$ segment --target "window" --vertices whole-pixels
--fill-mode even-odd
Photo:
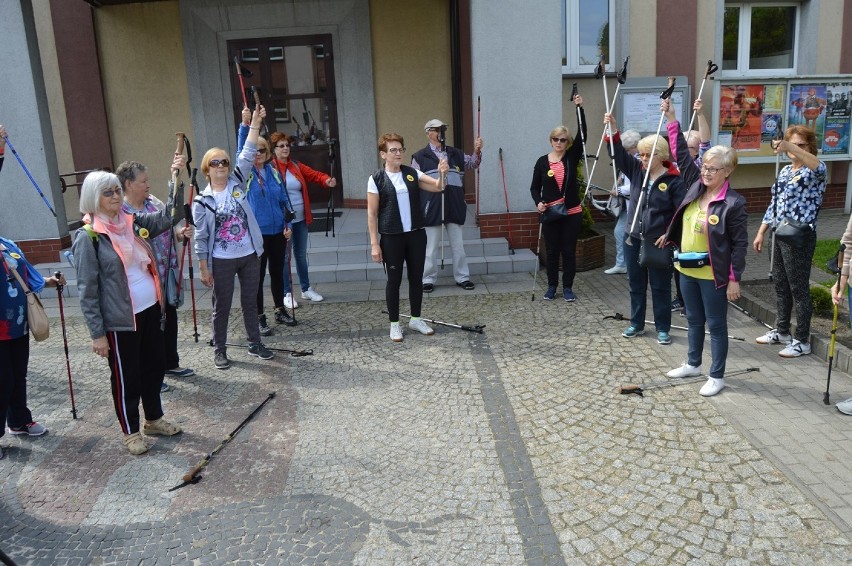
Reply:
[[[611,25],[614,8],[614,0],[563,0],[562,5],[562,65],[564,74],[593,73],[599,62],[603,60],[608,70],[612,70],[611,58],[614,48],[614,43]]]
[[[722,72],[728,76],[766,75],[770,71],[773,75],[784,74],[794,74],[796,69],[796,39],[798,32],[799,6],[794,3],[730,3],[725,5]]]

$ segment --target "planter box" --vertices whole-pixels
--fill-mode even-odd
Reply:
[[[603,267],[605,260],[605,236],[600,234],[596,234],[587,238],[578,240],[576,247],[576,271],[581,272]],[[546,244],[543,237],[540,243],[541,252],[539,258],[541,265],[545,265],[546,257]],[[562,261],[560,255],[559,265],[559,269],[562,270]]]

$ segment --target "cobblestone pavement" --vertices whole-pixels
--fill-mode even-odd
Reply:
[[[278,348],[313,349],[314,355],[260,361],[238,348],[228,350],[235,363],[228,372],[213,369],[212,349],[202,344],[209,332],[209,311],[200,311],[202,343],[192,342],[190,313],[183,308],[180,347],[183,365],[196,368],[195,377],[168,380],[174,388],[163,395],[164,409],[186,432],[173,438],[149,437],[150,453],[136,458],[125,451],[111,405],[106,363],[90,352],[90,342],[79,316],[69,316],[68,332],[78,420],[72,420],[60,329],[55,322],[48,342],[32,344],[29,383],[31,409],[51,430],[41,438],[2,437],[6,458],[0,461],[0,548],[20,564],[827,564],[848,563],[852,517],[852,476],[843,456],[852,438],[852,421],[821,403],[826,366],[815,356],[783,362],[775,349],[752,342],[764,328],[733,309],[729,333],[746,339],[730,341],[729,372],[759,366],[760,372],[728,377],[729,388],[710,400],[698,396],[699,384],[680,381],[637,397],[617,394],[619,384],[665,382],[664,373],[685,359],[686,333],[673,331],[674,344],[661,347],[651,335],[628,340],[619,336],[625,324],[603,317],[627,310],[626,277],[598,271],[577,276],[577,303],[540,301],[541,281],[531,302],[532,278],[520,276],[480,276],[475,292],[461,291],[449,281],[425,299],[424,316],[457,323],[487,325],[482,335],[439,326],[431,338],[407,332],[403,344],[389,342],[380,284],[323,286],[326,302],[299,307],[297,328],[279,327],[267,343]],[[276,397],[206,466],[201,483],[168,491],[274,390]],[[852,379],[839,371],[833,375],[835,401],[852,392]],[[241,316],[232,316],[231,341],[242,341]],[[371,300],[351,301],[350,286]]]

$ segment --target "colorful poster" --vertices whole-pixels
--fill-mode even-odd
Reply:
[[[826,106],[827,116],[835,118],[842,117],[850,117],[852,114],[852,84],[844,84],[832,83],[827,85],[826,98]]]
[[[788,111],[788,125],[795,125],[800,124],[813,129],[816,133],[818,147],[821,147],[823,136],[824,125],[827,109],[827,89],[825,84],[811,85],[793,84],[790,88],[790,105]]]
[[[720,120],[719,130],[731,132],[731,147],[739,151],[756,151],[760,149],[763,126],[762,114],[765,93],[763,85],[723,85],[721,89],[719,110]]]
[[[767,143],[776,138],[781,130],[782,129],[781,124],[782,117],[780,113],[764,113],[762,116],[762,125],[761,138],[762,142]]]
[[[763,110],[767,112],[779,113],[783,113],[783,109],[785,89],[785,85],[779,84],[772,84],[770,85],[765,85],[765,93]]]
[[[825,128],[821,150],[823,154],[829,155],[846,154],[849,150],[849,126],[850,120],[848,116],[846,117],[828,117],[825,121]]]

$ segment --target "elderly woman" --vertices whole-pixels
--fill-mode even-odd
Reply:
[[[568,214],[548,220],[548,215],[541,217],[543,235],[546,245],[546,266],[548,285],[543,300],[554,300],[559,278],[559,257],[563,259],[563,296],[565,301],[572,302],[576,300],[573,288],[576,266],[575,248],[582,222],[582,210],[577,179],[577,167],[583,156],[583,144],[573,140],[565,126],[561,125],[551,130],[549,139],[552,151],[538,159],[534,167],[530,190],[531,195],[541,215],[556,204],[563,205]],[[583,128],[581,136],[586,137],[585,124],[581,95],[575,95],[573,101],[578,108],[578,131]]]
[[[149,239],[168,230],[173,203],[182,201],[183,187],[178,187],[174,197],[163,210],[152,213],[128,214],[122,211],[122,190],[118,176],[98,170],[87,175],[81,187],[80,208],[85,226],[76,232],[72,246],[76,270],[81,309],[92,340],[92,350],[109,361],[113,402],[127,449],[135,456],[149,449],[140,433],[139,403],[141,399],[145,417],[143,432],[148,435],[173,435],[182,431],[179,427],[165,420],[160,395],[165,370],[164,337],[161,328],[161,314],[164,303],[157,265],[149,243]],[[177,155],[172,164],[172,171],[180,170],[184,163],[183,157]],[[179,206],[174,221],[182,219],[182,211]]]
[[[624,255],[624,243],[628,218],[633,218],[627,205],[632,187],[630,181],[623,173],[619,173],[617,185],[610,192],[612,197],[618,198],[621,204],[620,210],[613,233],[616,249],[616,261],[614,266],[604,271],[605,274],[626,274],[627,270]],[[637,145],[642,135],[635,130],[631,129],[621,133],[622,147],[632,156],[638,159],[638,152]]]
[[[658,344],[670,345],[671,311],[670,297],[672,272],[671,268],[643,267],[639,264],[639,251],[643,238],[651,245],[664,233],[686,192],[686,188],[675,165],[669,161],[670,155],[668,143],[662,136],[652,135],[642,138],[637,145],[640,159],[636,160],[624,148],[617,130],[614,116],[606,113],[603,121],[609,124],[613,133],[614,159],[617,167],[631,182],[628,224],[624,248],[631,302],[630,326],[621,333],[624,338],[631,338],[644,334],[647,289],[650,282],[654,317]],[[647,173],[648,187],[642,187]],[[637,210],[642,192],[641,210]]]
[[[219,147],[207,151],[202,159],[201,170],[209,183],[201,195],[194,200],[193,213],[195,227],[195,250],[198,257],[202,284],[213,289],[213,326],[214,364],[217,369],[226,370],[231,366],[227,353],[227,328],[235,285],[234,277],[240,278],[240,301],[244,324],[249,342],[248,354],[263,359],[271,359],[274,355],[261,341],[258,316],[257,300],[260,278],[260,258],[264,250],[262,233],[246,195],[245,186],[251,173],[257,149],[260,125],[267,112],[260,106],[253,111],[248,136],[232,172],[227,152]]]
[[[714,396],[724,388],[724,376],[728,349],[727,322],[728,301],[738,299],[740,295],[740,282],[745,266],[745,259],[748,247],[746,200],[730,186],[729,177],[737,165],[736,151],[726,146],[714,146],[704,153],[701,167],[697,166],[675,115],[673,106],[665,99],[661,106],[667,117],[670,136],[676,143],[677,162],[688,189],[666,232],[658,241],[658,245],[675,244],[680,251],[677,269],[686,309],[688,325],[688,358],[685,364],[669,372],[667,376],[680,378],[700,375],[706,323],[709,330],[711,345],[711,363],[708,380],[700,390],[702,396]],[[671,136],[672,128],[677,133]]]
[[[403,341],[403,333],[399,323],[399,291],[402,279],[403,263],[407,267],[411,313],[408,328],[426,335],[434,334],[434,330],[420,318],[423,292],[422,277],[424,269],[427,239],[424,227],[425,222],[420,201],[420,189],[435,192],[441,192],[440,181],[422,172],[401,164],[405,150],[402,136],[395,133],[385,133],[378,140],[379,155],[386,164],[369,178],[367,188],[368,213],[367,220],[373,261],[384,264],[388,277],[386,288],[386,301],[390,324],[390,337],[393,342]],[[446,159],[439,161],[438,171],[444,175],[449,169]]]
[[[294,213],[281,176],[271,163],[272,158],[268,141],[262,137],[257,138],[257,151],[252,168],[245,183],[245,190],[249,203],[260,228],[263,240],[263,253],[260,259],[260,275],[257,296],[257,304],[261,336],[267,336],[273,334],[264,313],[264,292],[263,283],[268,264],[273,302],[275,307],[275,320],[277,324],[296,325],[296,321],[284,308],[284,278],[287,241],[291,233],[290,220],[294,218]],[[238,152],[241,152],[250,131],[251,112],[246,106],[242,113],[242,122],[238,131]]]
[[[790,219],[810,227],[803,236],[804,244],[798,247],[775,238],[772,273],[776,295],[777,327],[756,339],[758,344],[782,344],[786,346],[778,354],[786,358],[792,358],[812,353],[809,338],[813,308],[809,283],[810,268],[816,245],[816,222],[826,188],[827,171],[825,163],[816,157],[817,151],[816,135],[813,130],[797,124],[786,129],[784,140],[772,141],[775,154],[785,153],[792,161],[782,169],[772,189],[772,198],[753,243],[754,250],[759,253],[763,251],[765,234],[771,228],[775,230],[783,219]],[[791,313],[795,304],[797,324],[795,335],[791,336]]]
[[[0,439],[4,434],[7,425],[12,435],[40,436],[47,432],[47,428],[34,420],[27,404],[27,374],[30,342],[27,315],[27,303],[26,292],[18,281],[18,276],[31,292],[40,293],[43,288],[66,284],[64,278],[58,279],[54,276],[45,280],[26,259],[23,253],[13,241],[0,237],[0,266],[6,283],[0,287],[0,372]],[[0,446],[0,460],[5,455]]]
[[[314,170],[307,166],[291,159],[291,146],[294,138],[278,132],[273,132],[270,137],[275,155],[273,164],[281,177],[295,215],[291,223],[292,233],[290,240],[291,249],[294,256],[301,289],[301,298],[315,302],[323,301],[323,297],[310,286],[307,257],[308,227],[312,221],[312,217],[308,189],[308,182],[319,184],[328,188],[336,188],[337,182],[334,177]],[[284,270],[284,305],[288,308],[297,308],[298,305],[293,294],[290,270]]]
[[[195,374],[191,368],[181,368],[177,349],[178,331],[177,309],[182,303],[182,298],[177,296],[176,289],[178,278],[178,254],[175,243],[175,238],[182,240],[193,229],[187,224],[181,231],[168,231],[148,240],[156,261],[159,277],[165,291],[164,302],[165,316],[164,339],[166,375],[174,377],[188,377]],[[146,165],[136,161],[125,161],[115,170],[121,184],[124,194],[122,209],[127,214],[153,213],[165,210],[165,204],[156,197],[150,194],[149,177]],[[161,390],[165,393],[169,388],[164,380]]]

